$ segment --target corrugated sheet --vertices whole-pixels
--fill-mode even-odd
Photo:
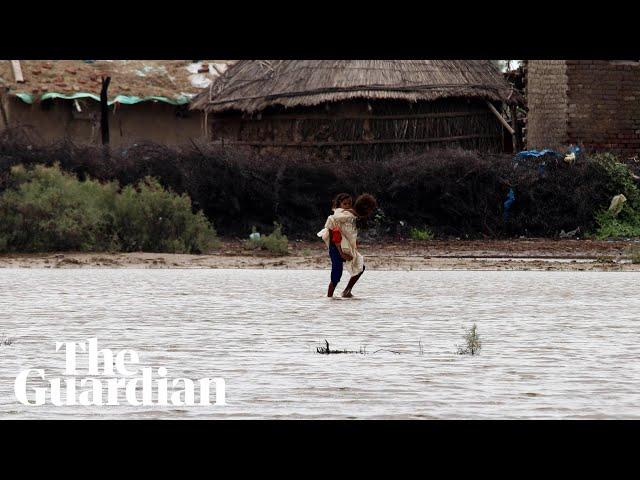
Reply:
[[[212,80],[218,76],[224,61],[202,61],[195,63],[185,60],[104,60],[88,62],[77,60],[32,60],[20,61],[25,82],[17,83],[13,77],[10,61],[0,59],[0,86],[7,88],[10,95],[15,95],[26,101],[50,98],[90,98],[99,100],[102,76],[110,76],[109,103],[119,102],[132,104],[147,101],[159,101],[174,104],[185,104],[192,97],[207,87],[207,79]],[[215,64],[216,68],[210,68],[208,72],[197,72],[203,64],[211,65]]]

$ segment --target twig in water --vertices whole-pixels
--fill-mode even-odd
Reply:
[[[331,350],[328,342],[325,338],[325,346],[320,346],[316,347],[316,352],[320,354],[358,354],[367,355],[366,346],[361,346],[359,351],[341,350]],[[403,352],[386,349],[379,349],[371,353],[374,354],[380,352],[387,352],[397,354],[403,353]]]
[[[317,353],[324,354],[338,354],[357,353],[362,353],[362,351],[360,352],[344,350],[331,350],[329,344],[329,343],[325,338],[325,342],[326,346],[324,347],[317,347],[316,349]]]
[[[361,346],[359,351],[341,350],[331,350],[329,343],[325,338],[325,346],[320,346],[316,348],[317,353],[324,354],[360,354],[364,355],[368,354],[365,347]],[[392,353],[399,354],[403,352],[394,351],[385,349],[380,349],[373,352],[374,354],[380,352],[384,351]]]

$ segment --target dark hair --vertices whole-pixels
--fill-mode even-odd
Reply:
[[[352,196],[350,194],[346,193],[339,193],[339,194],[335,196],[333,201],[332,202],[332,209],[338,208],[343,201],[349,199],[353,200]]]
[[[354,203],[354,209],[359,217],[365,217],[371,214],[377,207],[377,202],[375,198],[369,194],[365,193],[358,196]]]

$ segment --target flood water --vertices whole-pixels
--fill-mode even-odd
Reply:
[[[496,418],[640,418],[640,294],[640,272],[421,271],[403,272],[367,271],[354,290],[355,299],[325,299],[327,271],[258,270],[98,269],[3,269],[0,296],[0,333],[14,340],[11,345],[0,345],[0,418],[284,418],[288,419],[353,418],[491,419]],[[169,377],[222,377],[226,383],[226,406],[53,406],[24,406],[15,399],[14,382],[20,370],[43,367],[48,377],[63,377],[64,353],[55,351],[56,341],[81,341],[98,337],[100,348],[129,349],[139,352],[141,365],[167,368]],[[475,321],[483,345],[479,356],[457,355],[465,332]],[[334,349],[366,350],[366,354],[320,355],[315,350],[327,339]]]

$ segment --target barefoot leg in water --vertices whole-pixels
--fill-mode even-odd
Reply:
[[[328,288],[327,298],[328,297],[333,297],[334,291],[336,287],[331,281]]]
[[[363,266],[363,271],[357,275],[350,278],[350,279],[345,289],[342,294],[342,297],[349,298],[353,297],[351,291],[353,287],[362,275],[364,272],[364,268]]]

